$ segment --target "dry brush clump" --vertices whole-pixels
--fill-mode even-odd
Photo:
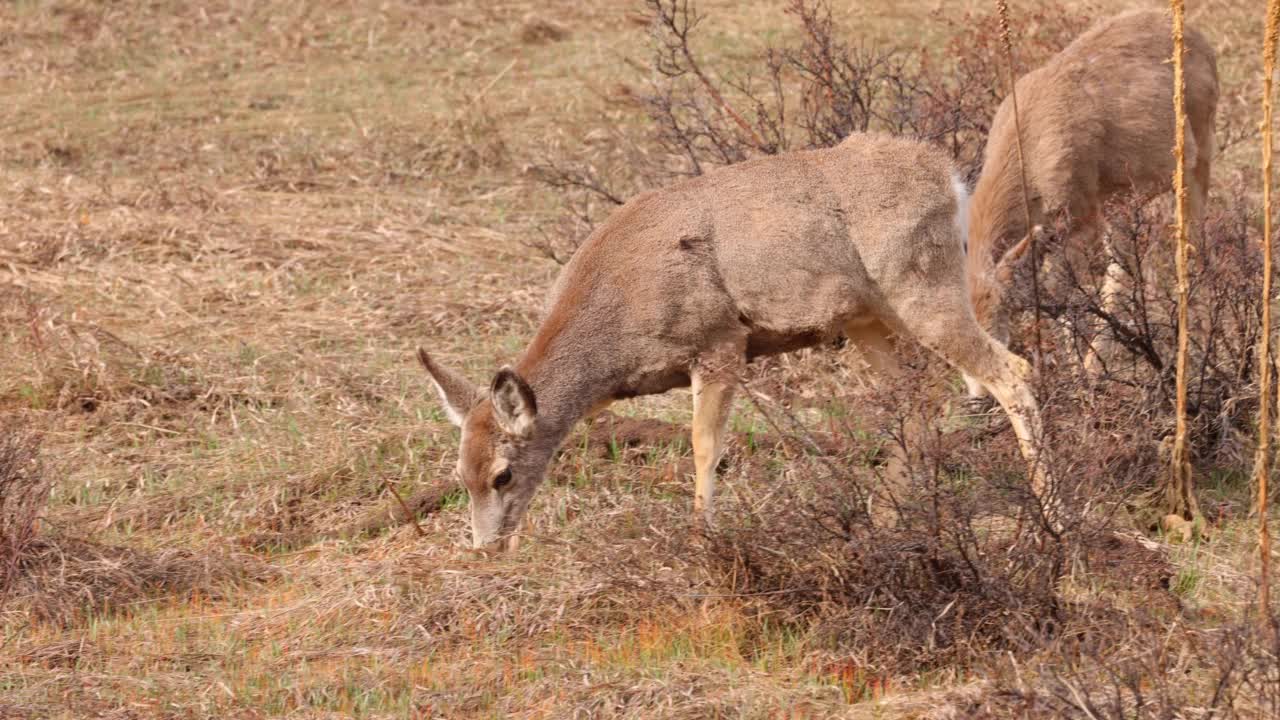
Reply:
[[[1023,311],[1022,351],[1033,353],[1031,324],[1038,313],[1043,356],[1066,372],[1078,374],[1091,396],[1125,408],[1106,416],[1090,412],[1091,417],[1123,417],[1128,428],[1147,427],[1133,441],[1162,446],[1173,432],[1174,364],[1177,302],[1168,271],[1170,214],[1165,204],[1127,196],[1110,204],[1106,213],[1110,229],[1110,251],[1090,256],[1074,251],[1067,236],[1052,235],[1041,252],[1054,256],[1036,299],[1030,282],[1014,282],[1013,305]],[[1192,459],[1201,471],[1247,468],[1252,451],[1252,424],[1257,412],[1257,358],[1254,349],[1261,333],[1261,254],[1254,223],[1259,209],[1244,198],[1231,205],[1213,206],[1204,227],[1192,237],[1193,258],[1189,270],[1190,291],[1188,401]],[[1101,346],[1104,334],[1112,347],[1101,356],[1102,373],[1086,379],[1080,371],[1087,352]],[[1109,263],[1123,282],[1118,301],[1107,303],[1102,292]],[[1222,195],[1244,196],[1227,188]]]
[[[1067,526],[1062,532],[1051,531],[1026,481],[1026,468],[1004,417],[942,412],[949,374],[944,363],[920,353],[902,379],[878,390],[830,391],[838,401],[817,424],[753,391],[761,412],[789,438],[789,466],[782,478],[768,472],[748,474],[724,503],[725,522],[705,536],[705,569],[733,596],[744,598],[772,622],[792,624],[817,638],[830,662],[852,663],[867,679],[978,666],[1009,649],[1028,654],[1077,629],[1083,618],[1104,615],[1101,599],[1075,600],[1060,591],[1066,576],[1083,568],[1123,590],[1161,598],[1171,571],[1163,557],[1116,535],[1113,528],[1124,501],[1160,467],[1155,453],[1134,452],[1116,434],[1077,427],[1051,415],[1050,446],[1074,448],[1050,460]]]
[[[15,617],[57,625],[73,625],[103,613],[127,609],[136,604],[163,597],[190,597],[198,595],[214,599],[232,585],[268,578],[271,568],[254,558],[213,550],[198,552],[181,549],[147,550],[107,544],[50,526],[44,516],[54,483],[52,474],[40,457],[38,436],[15,422],[0,427],[0,612],[7,622]]]
[[[738,607],[745,653],[773,627],[804,638],[803,663],[840,686],[849,701],[874,698],[879,691],[923,678],[984,678],[981,692],[948,700],[959,717],[1264,717],[1280,703],[1280,676],[1272,634],[1258,627],[1254,610],[1211,612],[1223,621],[1200,622],[1179,589],[1184,577],[1170,558],[1169,546],[1132,530],[1143,492],[1167,471],[1167,460],[1152,440],[1162,428],[1160,417],[1128,394],[1080,392],[1075,373],[1049,363],[1040,381],[1049,408],[1047,432],[1066,528],[1056,533],[1044,523],[1011,432],[1000,414],[969,416],[945,405],[954,393],[941,362],[919,352],[902,379],[885,387],[849,390],[837,377],[816,390],[817,401],[772,401],[753,379],[745,384],[777,443],[765,462],[744,452],[732,454],[716,527],[696,536],[694,552],[672,543],[663,551],[692,560],[700,594]],[[905,458],[905,471],[895,475],[891,458]]]
[[[1256,622],[1232,623],[1209,629],[1197,629],[1186,623],[1162,621],[1139,609],[1103,634],[1059,644],[1046,660],[1019,663],[1011,660],[993,672],[993,681],[986,692],[957,707],[968,718],[1049,718],[1055,720],[1153,720],[1167,718],[1222,718],[1226,720],[1253,720],[1280,715],[1280,678],[1275,657],[1280,649],[1273,634],[1259,629]]]
[[[39,440],[37,436],[15,422],[0,424],[0,603],[11,595],[23,559],[37,541],[41,516],[45,509],[53,483],[51,474],[46,470],[39,454]]]
[[[10,603],[4,612],[24,615],[32,621],[62,626],[74,626],[105,614],[129,611],[148,602],[188,601],[196,597],[217,600],[238,587],[270,578],[274,573],[271,567],[254,557],[213,548],[201,551],[173,548],[151,550],[108,544],[63,533],[50,533],[33,542],[19,561]]]

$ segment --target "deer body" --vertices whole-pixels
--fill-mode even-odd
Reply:
[[[1015,83],[1032,226],[1065,214],[1071,224],[1066,252],[1102,253],[1102,209],[1109,198],[1134,191],[1150,197],[1172,190],[1174,132],[1172,47],[1169,17],[1164,12],[1143,10],[1118,15],[1089,29],[1043,66],[1024,75]],[[980,323],[1004,342],[1008,338],[1002,288],[1012,277],[1011,268],[1026,249],[1027,228],[1012,99],[1007,97],[996,113],[986,147],[983,168],[972,197],[967,252],[972,298]],[[1198,227],[1206,203],[1214,144],[1214,118],[1219,94],[1215,53],[1203,34],[1189,28],[1185,34],[1188,193],[1191,221]],[[1115,294],[1118,275],[1114,269],[1108,273],[1108,292]]]
[[[843,333],[862,347],[871,367],[893,373],[893,337],[914,338],[988,385],[1010,414],[1027,458],[1034,459],[1039,420],[1026,380],[1029,366],[979,329],[967,301],[961,244],[965,196],[947,157],[926,145],[884,136],[855,135],[837,147],[752,160],[635,197],[618,210],[585,241],[557,279],[544,320],[513,368],[499,370],[486,394],[419,352],[450,415],[463,428],[458,473],[471,495],[474,543],[482,547],[513,535],[556,449],[579,419],[614,400],[692,385],[694,393],[695,508],[709,514],[725,424],[739,371],[750,358],[819,344]]]

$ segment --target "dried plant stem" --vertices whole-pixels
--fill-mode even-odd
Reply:
[[[655,12],[655,19],[667,28],[679,42],[670,49],[683,57],[686,70],[693,74],[711,97],[718,109],[727,114],[749,138],[754,148],[758,149],[764,147],[765,143],[759,135],[722,95],[716,86],[705,73],[693,54],[688,42],[688,33],[700,19],[688,1],[673,0],[669,9],[663,4],[662,0],[657,0],[650,6]]]
[[[1006,0],[997,0],[996,4],[999,18],[1000,31],[1008,72],[1008,90],[1013,111],[1026,234],[1025,242],[1030,253],[1031,276],[1034,310],[1034,321],[1033,328],[1036,352],[1034,356],[1039,378],[1042,352],[1040,332],[1040,298],[1038,278],[1039,259],[1032,226],[1032,218],[1025,158],[1023,150],[1020,116],[1016,90],[1016,75],[1013,57],[1008,5]]]
[[[748,136],[754,147],[759,148],[764,147],[765,143],[750,125],[728,102],[702,71],[700,67],[693,58],[691,53],[686,52],[686,57],[695,75],[718,106],[726,112],[731,118]]]
[[[1270,573],[1270,540],[1268,526],[1268,482],[1270,471],[1271,370],[1270,357],[1272,282],[1272,219],[1271,198],[1272,148],[1272,80],[1276,63],[1277,42],[1280,37],[1280,0],[1268,0],[1263,51],[1264,76],[1262,106],[1262,159],[1264,219],[1263,250],[1264,257],[1262,302],[1262,325],[1259,352],[1260,379],[1259,384],[1260,402],[1258,428],[1259,442],[1254,471],[1257,488],[1258,538],[1260,559],[1259,604],[1263,621],[1268,622],[1270,615],[1269,587]]]
[[[1023,147],[1021,125],[1016,88],[1016,74],[1013,56],[1008,4],[1006,0],[996,0],[1000,32],[1008,73],[1008,90],[1013,113],[1026,234],[1023,242],[1030,254],[1030,258],[1033,310],[1033,333],[1035,350],[1033,357],[1038,395],[1044,398],[1043,348],[1041,334],[1041,299],[1038,274],[1040,263],[1033,225],[1025,158]],[[1033,466],[1029,469],[1032,479],[1043,470],[1044,458],[1042,447]],[[1057,494],[1055,487],[1047,487],[1045,499],[1055,498]],[[1057,501],[1049,500],[1044,510],[1055,506]],[[1036,438],[1037,444],[1042,444],[1045,438]]]
[[[1170,482],[1165,493],[1165,504],[1169,512],[1193,521],[1199,517],[1188,450],[1186,417],[1188,333],[1188,258],[1187,199],[1185,180],[1185,140],[1186,128],[1184,64],[1184,0],[1170,0],[1173,23],[1174,108],[1176,123],[1174,156],[1176,163],[1173,181],[1176,200],[1175,258],[1177,302],[1176,401],[1175,432],[1170,467]]]
[[[417,520],[416,514],[409,506],[387,478],[383,477],[382,479],[384,486],[393,496],[404,512],[404,517],[407,522],[411,523],[419,537],[425,537],[426,534]]]

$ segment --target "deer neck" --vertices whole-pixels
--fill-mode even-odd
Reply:
[[[626,358],[635,358],[635,354],[620,346],[618,335],[607,327],[584,327],[579,324],[556,326],[554,313],[543,325],[517,364],[517,371],[530,385],[534,392],[543,442],[558,447],[577,422],[591,410],[616,396],[618,378],[625,375]]]
[[[1016,167],[1010,172],[997,173],[997,177],[986,182],[987,177],[980,179],[971,203],[969,242],[967,253],[971,268],[987,271],[993,268],[1000,256],[1027,233],[1026,210],[1020,176]]]

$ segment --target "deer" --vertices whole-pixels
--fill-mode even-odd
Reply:
[[[1049,250],[1048,264],[1059,264],[1085,253],[1107,253],[1109,261],[1101,293],[1101,308],[1112,315],[1123,288],[1123,271],[1111,246],[1103,208],[1113,198],[1137,192],[1144,202],[1171,191],[1175,162],[1172,152],[1175,139],[1171,21],[1164,11],[1138,10],[1112,17],[1090,28],[1042,66],[1018,78],[1014,87],[1019,112],[1015,123],[1013,95],[1006,97],[994,116],[984,152],[983,165],[971,198],[966,253],[971,299],[979,324],[1005,345],[1010,341],[1010,308],[1005,296],[1026,261],[1030,244],[1046,237],[1045,223],[1064,217],[1067,227],[1062,247]],[[1201,227],[1207,200],[1214,149],[1214,123],[1219,91],[1215,52],[1204,36],[1188,26],[1184,34],[1187,187],[1188,217],[1193,227]],[[1086,358],[1086,368],[1096,375],[1111,344],[1101,336]],[[980,382],[965,376],[969,396],[976,399],[987,395]],[[1017,142],[1021,126],[1021,157]]]
[[[945,153],[918,141],[876,134],[853,134],[837,146],[751,159],[637,195],[613,212],[579,247],[557,277],[535,335],[514,362],[498,369],[486,387],[477,387],[418,347],[418,357],[450,421],[462,430],[455,476],[468,491],[473,546],[484,551],[516,548],[521,523],[557,449],[580,420],[621,399],[692,386],[695,520],[711,522],[717,467],[724,449],[727,417],[745,365],[756,358],[818,345],[832,346],[840,334],[861,350],[873,378],[902,372],[894,349],[903,341],[916,341],[985,384],[1008,414],[1038,497],[1052,484],[1042,458],[1040,413],[1030,386],[1031,366],[980,328],[968,300],[962,244],[968,193]]]

